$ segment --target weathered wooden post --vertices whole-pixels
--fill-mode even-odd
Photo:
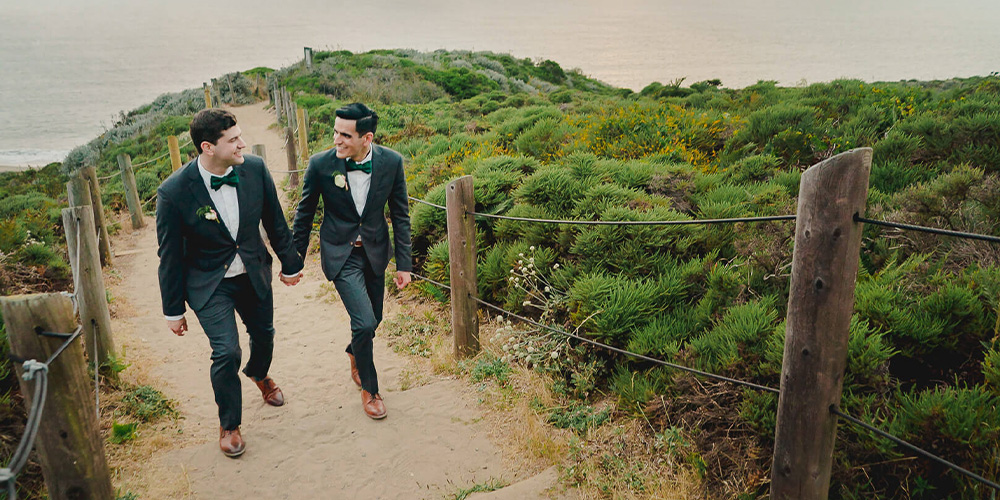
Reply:
[[[115,495],[96,416],[96,410],[80,339],[70,345],[47,367],[47,394],[35,443],[48,491],[48,498],[55,500],[84,499],[114,499]],[[65,339],[43,336],[37,332],[72,333],[77,327],[70,298],[60,294],[36,294],[0,297],[0,303],[12,353],[22,358],[45,362],[63,343]],[[35,383],[17,377],[25,403],[30,405],[36,388]]]
[[[280,128],[284,113],[284,106],[283,93],[280,88],[278,88],[276,82],[274,87],[273,87],[274,105],[276,116],[276,123]]]
[[[803,173],[800,184],[785,342],[771,479],[771,499],[776,500],[815,500],[828,498],[837,420],[830,410],[832,406],[839,406],[846,363],[850,321],[852,313],[863,225],[852,220],[855,214],[863,215],[866,202],[872,154],[872,148],[860,148],[843,153],[813,166]]]
[[[144,219],[142,209],[142,205],[137,192],[136,183],[130,156],[127,154],[119,154],[117,158],[121,171],[121,177],[124,187],[126,200],[131,216],[131,222],[133,230],[137,230],[144,227]]]
[[[308,164],[309,156],[308,139],[305,122],[305,116],[304,109],[298,109],[297,113],[298,133],[300,158],[302,159],[301,163],[304,165]]]
[[[312,48],[308,47],[304,47],[304,60],[306,68],[312,69],[313,65],[313,52]]]
[[[287,88],[283,88],[283,99],[285,106],[285,110],[286,124],[291,125],[294,129],[295,125],[295,104]]]
[[[105,286],[99,258],[97,240],[94,229],[93,213],[90,206],[80,206],[62,209],[62,217],[67,243],[67,251],[69,255],[76,288],[74,292],[79,305],[79,313],[91,359],[97,369],[108,362],[115,352]]]
[[[91,198],[98,240],[98,244],[102,266],[109,266],[113,265],[113,253],[110,245],[110,241],[104,209],[99,181],[95,166],[85,167],[78,172],[87,180],[90,187]],[[70,206],[74,206],[71,202]]]
[[[472,176],[464,176],[448,184],[446,192],[447,223],[449,250],[452,320],[454,336],[454,351],[456,358],[474,356],[479,350],[477,303],[472,298],[478,296],[476,268],[476,238],[475,217],[466,213],[474,211],[475,205]]]
[[[264,160],[266,165],[266,149],[264,144],[254,144],[251,148],[252,154],[260,157]]]
[[[230,91],[229,102],[231,104],[236,104],[236,98],[232,82],[231,75],[227,74],[226,79],[228,85],[229,93]]]
[[[310,131],[310,121],[309,116],[308,109],[303,109],[303,121],[304,125],[307,136],[307,138]]]
[[[173,135],[169,135],[167,139],[168,141],[168,148],[170,156],[172,171],[177,171],[182,166],[181,161],[178,138]]]
[[[212,100],[209,88],[207,83],[203,81],[203,87],[205,103],[205,108],[212,108]]]
[[[286,148],[288,167],[288,182],[291,187],[296,188],[298,185],[297,158],[294,132],[290,124],[286,129]]]
[[[275,108],[275,98],[274,85],[272,75],[266,75],[266,83],[269,101],[269,104]]]

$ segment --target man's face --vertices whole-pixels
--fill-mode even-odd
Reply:
[[[336,156],[342,159],[352,158],[358,161],[363,160],[373,139],[373,134],[370,132],[363,135],[359,135],[356,129],[356,120],[350,120],[337,117],[334,124]]]
[[[242,137],[242,132],[238,124],[224,131],[221,137],[213,144],[206,142],[202,142],[203,151],[213,157],[215,161],[225,166],[237,165],[244,163],[244,158],[241,151],[247,146]]]

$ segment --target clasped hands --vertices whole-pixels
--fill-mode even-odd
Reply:
[[[302,279],[303,274],[301,271],[292,276],[286,276],[283,274],[279,274],[279,280],[287,286],[293,286],[297,284]]]

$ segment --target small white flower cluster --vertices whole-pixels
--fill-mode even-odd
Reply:
[[[491,339],[492,344],[500,346],[502,353],[500,359],[506,363],[522,363],[530,368],[542,369],[555,367],[559,362],[567,361],[566,352],[568,348],[568,340],[560,336],[553,335],[547,332],[541,334],[536,330],[519,330],[514,327],[510,320],[499,316],[495,319],[500,325]]]
[[[25,247],[38,244],[42,244],[42,242],[35,238],[30,230],[26,230],[26,239],[23,245]]]
[[[547,277],[536,264],[535,246],[530,246],[528,255],[523,252],[518,254],[518,259],[509,272],[508,281],[514,290],[524,291],[525,299],[521,302],[522,308],[540,311],[543,319],[552,314],[565,299],[565,294],[550,282],[551,276]],[[558,263],[554,263],[551,268],[554,272],[560,268]]]

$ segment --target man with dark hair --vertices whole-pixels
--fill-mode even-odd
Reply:
[[[188,327],[185,315],[185,301],[195,313],[209,340],[212,351],[211,380],[220,417],[220,448],[226,456],[237,457],[246,450],[240,431],[242,403],[241,385],[238,374],[242,356],[234,313],[239,313],[250,338],[250,356],[243,373],[255,382],[268,405],[281,406],[284,402],[283,394],[268,373],[272,358],[274,337],[271,256],[266,249],[258,227],[262,225],[281,264],[281,282],[294,286],[299,280],[303,263],[292,243],[291,235],[279,203],[274,183],[262,159],[241,152],[246,146],[233,113],[218,109],[205,109],[196,114],[190,125],[190,134],[199,156],[165,180],[157,191],[156,225],[160,260],[158,272],[163,312],[169,329],[178,336],[183,336]]]
[[[312,156],[304,177],[302,194],[293,223],[294,244],[301,257],[305,257],[318,201],[322,195],[324,207],[323,221],[319,232],[322,269],[327,279],[333,281],[351,319],[352,338],[346,349],[350,362],[352,379],[362,390],[363,409],[370,418],[380,419],[387,415],[379,390],[372,350],[375,331],[382,319],[384,290],[384,274],[393,251],[384,211],[387,204],[392,225],[397,274],[394,281],[398,288],[403,289],[411,280],[411,246],[406,184],[402,157],[391,149],[373,144],[379,116],[364,104],[352,103],[337,110],[334,123],[335,147]]]

